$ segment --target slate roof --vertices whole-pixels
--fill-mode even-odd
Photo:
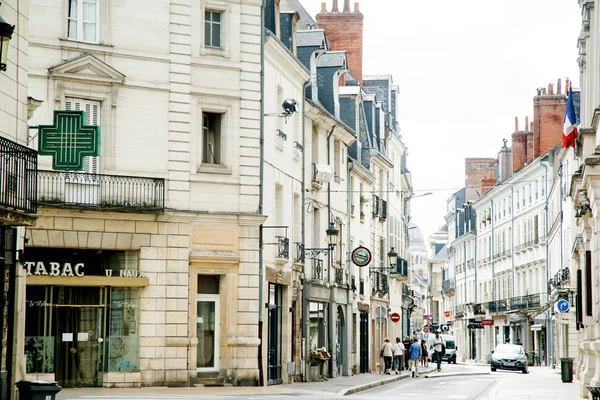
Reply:
[[[346,67],[346,51],[336,51],[334,52],[329,52],[325,53],[317,58],[317,67]]]
[[[315,21],[301,4],[299,0],[280,0],[280,10],[286,10],[284,11],[291,10],[299,12],[300,18],[298,25],[299,29],[304,29],[308,26],[316,25]]]
[[[440,251],[429,260],[434,261],[446,261],[448,258],[448,246],[446,245],[444,245]]]
[[[297,45],[302,47],[307,46],[316,46],[320,47],[323,46],[325,38],[324,30],[320,29],[313,30],[297,30]]]

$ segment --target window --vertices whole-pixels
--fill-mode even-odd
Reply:
[[[222,12],[206,10],[205,13],[205,38],[204,44],[208,47],[221,48],[221,39],[222,17]]]
[[[65,106],[66,110],[80,110],[85,111],[85,125],[93,125],[100,126],[100,102],[96,101],[85,100],[72,98],[66,98]],[[84,162],[84,168],[82,172],[93,174],[100,174],[100,157],[85,157]]]
[[[68,0],[68,20],[67,35],[69,39],[73,40],[97,43],[98,41],[98,27],[99,13],[98,0]]]
[[[203,121],[202,132],[203,147],[202,150],[202,162],[208,164],[221,164],[221,141],[222,137],[221,125],[223,114],[215,113],[203,113],[202,116]]]

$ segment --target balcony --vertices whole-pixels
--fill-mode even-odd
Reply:
[[[372,290],[372,295],[374,296],[378,294],[382,296],[388,293],[389,289],[388,282],[388,276],[378,271],[373,271],[375,272],[371,272]]]
[[[379,220],[383,222],[387,219],[387,202],[375,194],[373,197],[373,218],[379,218]]]
[[[335,283],[339,286],[343,286],[347,285],[348,277],[347,279],[348,274],[347,270],[340,268],[335,268]]]
[[[510,299],[510,310],[521,310],[537,308],[541,306],[540,297],[539,293],[530,295],[514,297]]]
[[[459,304],[461,305],[456,305],[454,308],[454,315],[457,317],[462,317],[466,315],[467,309],[467,304]]]
[[[398,257],[397,259],[396,266],[395,270],[392,270],[389,277],[397,279],[401,281],[405,281],[408,280],[409,276],[408,263],[405,259]]]
[[[454,278],[449,278],[451,279],[447,279],[442,282],[442,289],[445,294],[449,295],[453,295],[455,292],[456,287],[456,283]]]
[[[122,211],[131,210],[162,211],[165,207],[165,181],[161,178],[151,178],[70,172],[42,170],[38,172],[37,191],[40,203],[45,205],[70,206],[105,209]]]
[[[312,259],[312,280],[323,281],[324,279],[324,272],[323,260],[317,259]]]
[[[295,247],[295,250],[294,263],[298,263],[303,264],[305,261],[305,257],[304,252],[302,249],[302,243],[300,242],[296,242],[294,243]]]
[[[276,247],[277,245],[275,257],[277,263],[284,264],[288,262],[289,258],[289,238],[281,236],[276,236]]]
[[[27,147],[18,144],[0,136],[0,207],[15,211],[19,213],[36,214],[38,203],[37,190],[37,152]],[[3,212],[0,218],[6,217],[7,221],[14,224],[16,222],[15,215],[5,216]]]
[[[490,313],[496,313],[508,311],[509,307],[509,300],[495,300],[497,301],[492,301],[487,303],[488,309]]]

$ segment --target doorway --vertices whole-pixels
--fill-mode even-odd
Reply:
[[[219,332],[218,315],[220,315],[220,300],[218,295],[199,295],[197,299],[197,335],[198,339],[197,360],[197,370],[219,370]]]
[[[336,360],[337,374],[338,376],[342,375],[344,365],[345,349],[345,339],[344,341],[345,333],[345,320],[343,311],[342,306],[337,306],[337,316],[336,327],[337,331],[336,350]]]
[[[368,373],[368,360],[369,356],[368,347],[369,341],[368,332],[368,328],[369,314],[365,312],[360,312],[359,343],[359,355],[360,373]]]
[[[268,315],[268,371],[267,375],[269,385],[282,383],[282,286],[270,283],[269,284]]]

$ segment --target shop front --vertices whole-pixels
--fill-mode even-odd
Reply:
[[[25,265],[27,277],[25,320],[25,350],[27,379],[39,379],[57,381],[62,387],[100,387],[105,385],[106,377],[109,373],[134,373],[140,371],[140,356],[139,309],[141,288],[148,285],[149,280],[140,273],[138,267],[138,251],[126,251],[76,249],[26,248]]]

